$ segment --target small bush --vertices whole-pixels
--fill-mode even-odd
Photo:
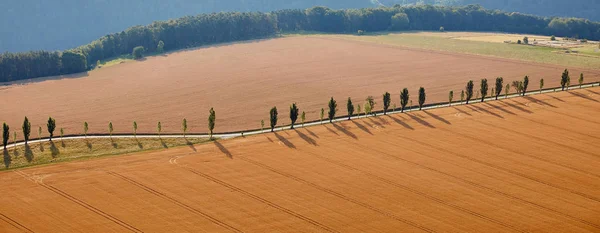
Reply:
[[[441,32],[445,32],[445,28],[443,26],[439,28],[440,33]]]
[[[556,38],[553,34],[550,39],[552,40],[550,41],[556,41]]]
[[[361,30],[359,30],[357,31],[357,35],[361,36],[359,35],[365,35],[365,31]]]
[[[143,46],[138,46],[133,49],[132,55],[134,59],[140,59],[144,57],[144,54],[145,50]]]

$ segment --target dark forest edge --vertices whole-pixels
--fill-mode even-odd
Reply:
[[[600,23],[583,19],[569,18],[550,18],[518,13],[511,13],[494,10],[488,10],[476,5],[454,7],[419,5],[356,9],[334,10],[324,7],[314,7],[304,10],[281,10],[268,13],[252,12],[247,13],[229,12],[203,14],[166,21],[155,22],[146,26],[136,26],[119,33],[110,34],[83,46],[65,51],[34,51],[22,53],[5,53],[0,55],[0,83],[40,77],[72,74],[86,71],[94,68],[98,61],[131,53],[137,47],[142,46],[147,54],[195,47],[213,44],[273,37],[280,33],[286,33],[302,31],[311,31],[329,33],[349,33],[418,30],[438,30],[442,27],[447,31],[486,31],[548,35],[596,40],[600,40]]]

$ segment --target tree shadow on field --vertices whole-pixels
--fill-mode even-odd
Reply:
[[[558,107],[547,102],[540,99],[535,98],[530,96],[524,96],[524,98],[530,101],[544,106],[548,106],[554,108],[558,108]]]
[[[455,107],[453,107],[454,109],[463,114],[470,116],[471,116],[473,115],[459,108]]]
[[[492,108],[497,109],[505,113],[512,115],[516,115],[515,113],[504,108],[500,106],[495,105],[485,102],[484,103],[484,104]]]
[[[215,139],[214,144],[221,152],[225,154],[228,158],[233,159],[233,156],[231,152],[224,147],[221,143],[216,140]]]
[[[600,95],[599,93],[588,89],[585,89],[586,91],[596,95]]]
[[[93,147],[92,143],[87,140],[86,139],[86,143],[85,141],[87,147],[90,151],[94,148]]]
[[[64,148],[66,147],[66,145],[62,139],[61,140],[61,147]]]
[[[286,146],[289,148],[294,149],[296,149],[296,146],[288,140],[282,136],[280,135],[276,132],[274,134],[278,139],[280,141]]]
[[[559,98],[552,95],[548,95],[555,100],[559,101],[560,102],[565,102],[565,101]]]
[[[319,137],[314,133],[307,128],[304,128],[310,135],[318,139]]]
[[[144,149],[143,144],[137,139],[136,138],[136,142],[139,149],[142,150]]]
[[[346,135],[356,140],[359,138],[353,133],[347,130],[346,128],[335,123],[331,124],[339,131],[340,131]]]
[[[337,136],[339,136],[339,134],[335,131],[331,129],[325,125],[324,127],[330,132],[336,135]]]
[[[505,101],[507,102],[503,102],[508,106],[511,107],[523,112],[530,114],[534,113],[533,112],[517,105],[519,105],[519,103],[515,101],[512,101],[515,103],[510,103],[509,101]]]
[[[378,118],[376,117],[370,117],[368,118],[371,123],[381,128],[385,128],[382,123],[374,120],[373,118]]]
[[[432,125],[428,122],[424,120],[423,120],[417,115],[413,113],[409,113],[411,114],[405,114],[407,115],[412,119],[419,123],[420,124],[429,128],[436,128],[436,127]]]
[[[395,117],[387,115],[389,116],[387,117],[390,117],[393,121],[402,126],[405,128],[409,129],[410,130],[414,130],[414,128],[406,123],[402,121],[404,119],[399,119]]]
[[[45,150],[45,148],[43,142],[39,142],[38,144],[39,146],[40,152],[44,152]]]
[[[24,155],[26,159],[28,162],[32,162],[34,157],[33,152],[31,149],[31,147],[27,144],[26,143],[24,147],[25,149]]]
[[[373,135],[373,133],[367,128],[363,125],[359,123],[356,121],[352,121],[359,129],[371,135]]]
[[[422,111],[426,114],[437,120],[449,125],[453,124],[452,123],[440,116],[429,112],[430,111],[424,110],[426,111]]]
[[[195,152],[197,152],[197,150],[192,142],[191,142],[186,138],[185,137],[186,145],[187,145]]]
[[[12,161],[12,159],[7,149],[5,149],[3,150],[4,162],[5,168],[9,168]]]
[[[56,158],[60,153],[59,149],[58,149],[53,141],[48,142],[50,143],[50,147],[51,155],[53,158]]]
[[[18,158],[20,155],[19,151],[16,146],[14,147],[13,148],[13,156],[16,158]]]
[[[471,106],[474,108],[475,108],[480,111],[496,117],[503,119],[504,117],[496,113],[490,111],[484,108],[480,107],[476,105]]]
[[[161,144],[163,148],[168,149],[168,146],[167,145],[162,138],[159,138]]]
[[[313,139],[296,129],[294,131],[305,141],[310,144],[314,146],[318,146],[317,142]]]
[[[588,96],[587,95],[576,92],[567,92],[570,94],[574,96],[581,97],[579,98],[584,98],[584,99],[596,102],[600,102],[600,101],[599,101]]]

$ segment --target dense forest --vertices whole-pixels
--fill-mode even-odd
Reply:
[[[488,9],[492,9],[544,16],[572,17],[585,18],[595,21],[600,21],[600,0],[572,0],[568,1],[560,0],[168,0],[64,0],[58,1],[30,0],[9,0],[2,2],[0,9],[0,52],[22,52],[34,50],[64,50],[88,43],[102,36],[112,33],[119,32],[134,25],[146,25],[156,21],[175,19],[185,16],[216,12],[269,12],[282,9],[304,9],[314,6],[324,6],[334,9],[343,9],[364,8],[382,6],[392,7],[396,4],[426,4],[452,6],[478,4]]]
[[[92,68],[96,61],[125,54],[130,54],[135,47],[142,46],[149,52],[155,52],[160,42],[164,42],[163,50],[172,50],[210,44],[259,38],[271,37],[280,32],[291,32],[300,30],[339,33],[355,33],[360,30],[368,32],[406,30],[438,30],[441,26],[448,30],[481,31],[494,31],[541,34],[583,38],[596,40],[600,39],[600,23],[587,20],[570,18],[547,18],[517,13],[509,13],[496,10],[488,10],[476,5],[457,7],[424,5],[396,6],[392,7],[337,10],[324,7],[314,7],[304,10],[279,10],[268,13],[252,12],[238,12],[202,14],[195,16],[189,16],[173,20],[155,22],[146,26],[135,26],[121,32],[108,35],[83,46],[64,52],[45,52],[7,53],[0,55],[0,82],[44,76],[81,72]]]

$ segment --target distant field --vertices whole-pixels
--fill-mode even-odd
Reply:
[[[399,93],[403,87],[409,88],[413,100],[416,100],[418,87],[426,87],[427,103],[447,101],[448,91],[454,90],[458,99],[459,94],[469,79],[475,80],[478,86],[481,78],[493,79],[499,76],[504,77],[506,82],[523,78],[526,74],[531,77],[530,90],[537,89],[539,78],[545,78],[547,87],[558,87],[561,73],[566,68],[570,69],[574,85],[579,72],[585,73],[587,82],[600,81],[600,70],[595,70],[527,62],[500,58],[396,46],[348,39],[351,36],[301,36],[213,46],[190,50],[185,50],[94,70],[86,74],[68,78],[47,78],[43,81],[0,87],[0,98],[3,102],[0,122],[6,121],[14,131],[19,129],[25,116],[31,120],[33,128],[45,127],[49,115],[56,119],[58,128],[65,128],[65,134],[83,134],[83,121],[89,122],[90,133],[107,133],[108,122],[112,120],[116,133],[132,133],[132,121],[137,121],[140,133],[155,133],[157,121],[162,121],[164,133],[180,133],[182,119],[187,118],[190,132],[198,133],[207,131],[208,110],[213,106],[217,112],[216,132],[224,132],[259,128],[261,119],[268,123],[269,109],[274,106],[278,106],[280,117],[279,124],[289,124],[288,109],[290,104],[296,102],[301,111],[306,111],[307,120],[318,120],[320,108],[327,108],[327,101],[333,96],[338,102],[340,116],[346,114],[345,101],[350,96],[356,104],[363,104],[367,96],[375,96],[377,111],[382,107],[381,95],[388,90],[392,95],[392,104],[399,106]],[[507,46],[500,43],[488,43],[492,45]],[[361,39],[380,37],[355,37]],[[468,41],[450,40],[463,43]]]
[[[562,50],[558,48],[554,48],[513,44],[505,44],[504,41],[510,40],[514,42],[521,39],[525,36],[529,36],[531,44],[536,40],[549,40],[549,37],[533,35],[522,35],[487,33],[461,32],[449,32],[445,33],[433,32],[406,32],[408,33],[386,34],[380,34],[360,36],[348,35],[336,35],[332,34],[324,35],[312,35],[317,37],[335,38],[353,40],[405,47],[426,49],[451,52],[472,54],[489,56],[557,65],[567,67],[578,67],[592,69],[598,69],[600,66],[600,51],[596,50],[599,44],[588,44],[580,48],[575,48],[571,50],[581,51],[585,54],[599,57],[579,56],[572,54],[567,54]],[[298,35],[288,35],[291,36],[300,36]]]
[[[598,147],[600,140],[600,88],[582,89],[416,112],[375,117],[221,141],[130,155],[0,172],[0,232],[93,232],[349,232],[600,232],[600,151]]]

